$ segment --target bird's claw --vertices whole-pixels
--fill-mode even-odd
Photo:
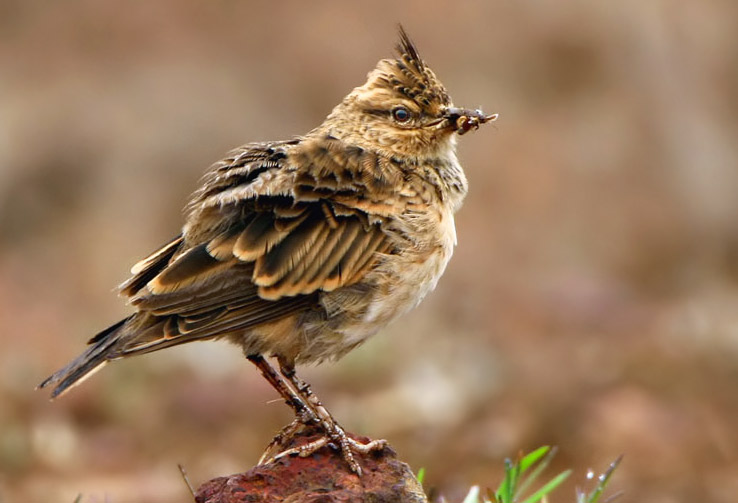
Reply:
[[[260,465],[271,463],[288,456],[308,457],[324,447],[329,446],[340,451],[342,456],[353,472],[360,476],[362,475],[362,469],[353,453],[366,454],[383,449],[388,443],[383,439],[371,440],[365,443],[356,440],[348,436],[340,426],[334,424],[335,430],[316,439],[294,447],[284,449],[274,455],[270,455],[270,451],[276,446],[275,440],[288,430],[294,428],[293,435],[300,429],[292,426],[300,421],[294,421],[278,434],[264,453],[259,461]]]

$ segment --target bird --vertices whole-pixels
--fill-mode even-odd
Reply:
[[[353,473],[362,474],[356,455],[384,447],[385,440],[358,441],[348,436],[307,384],[296,375],[296,366],[338,359],[418,304],[435,287],[451,257],[456,241],[454,216],[468,192],[468,182],[456,154],[457,137],[497,119],[477,109],[458,108],[400,24],[395,58],[381,59],[362,85],[352,90],[315,130],[289,140],[245,144],[209,168],[185,208],[185,221],[180,233],[131,268],[131,276],[118,289],[136,311],[91,338],[84,353],[42,382],[39,388],[53,387],[52,398],[60,396],[111,361],[196,341],[224,339],[237,345],[295,412],[295,420],[275,437],[260,462],[295,453],[305,456],[327,445],[341,452]],[[304,425],[315,425],[322,433],[318,439],[298,448],[286,448],[286,443]]]

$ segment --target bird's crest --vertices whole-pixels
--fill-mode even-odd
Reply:
[[[399,32],[400,40],[396,47],[399,56],[394,65],[398,71],[394,73],[393,77],[390,81],[391,85],[400,93],[417,102],[422,106],[428,106],[432,103],[437,103],[441,105],[450,105],[450,99],[444,87],[437,78],[432,70],[426,66],[415,45],[409,37],[403,27],[399,25]]]

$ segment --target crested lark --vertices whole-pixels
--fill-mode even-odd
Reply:
[[[132,267],[132,277],[119,287],[137,312],[91,338],[87,351],[39,385],[55,385],[52,396],[58,396],[110,361],[194,341],[223,338],[238,345],[296,412],[296,420],[275,438],[266,452],[307,454],[329,443],[339,448],[352,470],[361,473],[352,452],[365,452],[383,445],[383,440],[362,444],[346,436],[307,385],[295,375],[295,364],[340,358],[397,317],[415,306],[433,289],[449,261],[456,239],[453,216],[467,192],[467,181],[455,153],[456,137],[497,117],[454,107],[445,89],[400,26],[399,58],[381,60],[363,85],[352,90],[318,128],[293,140],[245,144],[211,167],[186,207],[186,222],[180,235]],[[300,449],[284,449],[285,442],[304,424],[316,424],[326,436]],[[275,370],[264,357],[275,356],[280,368]]]

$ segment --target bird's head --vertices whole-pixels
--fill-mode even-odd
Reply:
[[[453,148],[456,134],[460,135],[496,119],[497,115],[486,115],[480,110],[471,110],[454,107],[445,87],[421,58],[415,46],[401,26],[399,32],[400,40],[397,46],[398,58],[381,60],[369,75],[365,84],[354,89],[332,112],[319,129],[343,140],[365,148],[375,149],[393,156],[432,157],[439,156]]]

